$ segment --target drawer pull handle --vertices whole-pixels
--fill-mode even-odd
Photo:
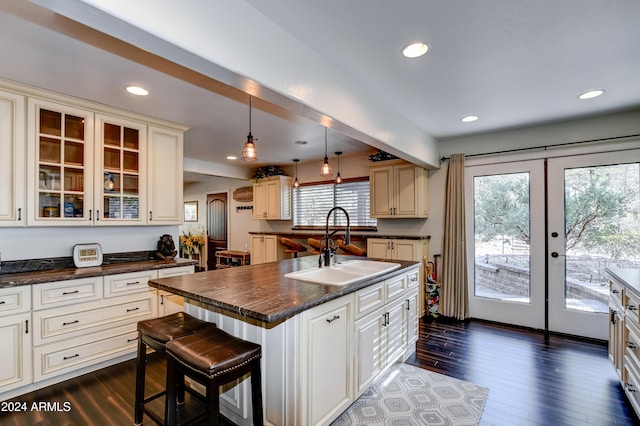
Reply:
[[[63,322],[62,325],[65,326],[79,323],[79,320],[75,320],[73,321],[67,322]]]
[[[338,315],[334,315],[333,318],[329,319],[327,319],[325,320],[329,323],[331,323],[336,320],[340,318],[340,316]]]
[[[637,348],[636,347],[635,343],[631,341],[627,341],[626,343],[628,348],[633,349]]]
[[[6,301],[2,300],[1,302],[0,300],[0,305],[2,305],[6,304]]]
[[[625,306],[627,307],[627,309],[631,311],[637,311],[638,309],[639,308],[635,305],[631,305],[629,304]]]
[[[620,291],[616,289],[612,289],[611,292],[614,294],[618,294],[619,292]]]
[[[126,312],[131,312],[136,311],[140,309],[139,307],[134,307],[136,308],[127,309]]]
[[[417,277],[415,276],[411,276],[410,279],[410,281],[414,282],[417,281]]]
[[[135,341],[139,340],[138,339],[137,336],[136,338],[133,338],[127,339],[128,344],[129,343]]]
[[[73,290],[75,291],[63,292],[62,294],[63,296],[66,295],[76,294],[79,293],[79,290]]]
[[[63,357],[63,361],[64,361],[75,358],[79,357],[79,354],[75,353],[77,354],[75,354],[71,356],[67,356]]]
[[[626,385],[627,390],[630,392],[636,392],[636,391],[633,385],[632,384],[627,382]]]
[[[133,282],[127,282],[126,284],[127,286],[132,285],[136,285],[140,284],[140,281],[137,281]]]

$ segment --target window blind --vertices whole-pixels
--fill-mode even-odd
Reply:
[[[370,192],[368,180],[360,181],[345,182],[338,185],[334,183],[325,183],[301,186],[293,189],[293,227],[324,227],[326,223],[326,216],[330,209],[336,206],[344,208],[349,214],[351,227],[377,227],[377,220],[370,217]],[[331,215],[329,226],[346,226],[346,217],[341,212]]]

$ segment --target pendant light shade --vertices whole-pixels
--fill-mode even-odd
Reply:
[[[293,159],[293,160],[295,164],[295,179],[293,183],[294,188],[298,188],[300,185],[300,184],[298,180],[298,162],[301,160],[297,159]]]
[[[247,140],[244,145],[241,159],[244,161],[257,161],[257,152],[253,137],[251,131],[251,111],[252,113],[251,104],[251,95],[249,98],[249,107],[250,105],[249,114],[249,133],[247,137]]]
[[[327,153],[327,129],[325,126],[325,154],[323,164],[322,166],[320,175],[323,177],[328,177],[332,176],[332,169],[330,164],[329,163]]]
[[[335,181],[336,184],[338,184],[342,183],[342,179],[340,173],[340,155],[343,153],[341,152],[335,152],[335,153],[337,157],[337,173]]]

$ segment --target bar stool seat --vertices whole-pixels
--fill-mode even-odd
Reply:
[[[301,244],[291,239],[285,237],[281,237],[279,242],[286,247],[284,251],[287,253],[292,253],[294,258],[298,258],[298,253],[305,252],[307,251],[307,248]]]
[[[263,425],[263,412],[261,386],[261,370],[260,366],[261,352],[261,346],[235,337],[214,326],[199,332],[167,342],[166,346],[168,362],[167,371],[167,400],[165,417],[168,425],[172,426],[176,424],[177,419],[176,392],[181,374],[205,386],[206,390],[207,416],[207,424],[214,425],[220,425],[219,386],[241,378],[246,374],[250,372],[252,401],[253,425]]]
[[[365,256],[366,254],[366,250],[359,247],[353,244],[346,245],[342,239],[337,239],[336,243],[341,250],[345,252],[345,254],[350,255],[361,256]]]
[[[196,333],[209,327],[215,327],[215,324],[200,320],[184,312],[179,312],[170,315],[138,322],[137,327],[139,335],[136,369],[136,380],[134,425],[142,425],[143,415],[147,414],[153,421],[159,424],[165,424],[155,413],[146,409],[145,404],[165,394],[165,391],[159,392],[145,398],[146,355],[147,347],[153,348],[157,353],[165,355],[166,349],[166,343],[174,339]],[[179,404],[184,402],[184,383],[181,378],[177,396],[180,400]]]

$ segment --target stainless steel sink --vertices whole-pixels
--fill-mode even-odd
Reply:
[[[387,273],[400,267],[399,263],[356,259],[357,260],[349,260],[329,266],[318,268],[312,268],[285,274],[284,277],[321,284],[336,285],[346,285],[356,281],[373,277]]]

